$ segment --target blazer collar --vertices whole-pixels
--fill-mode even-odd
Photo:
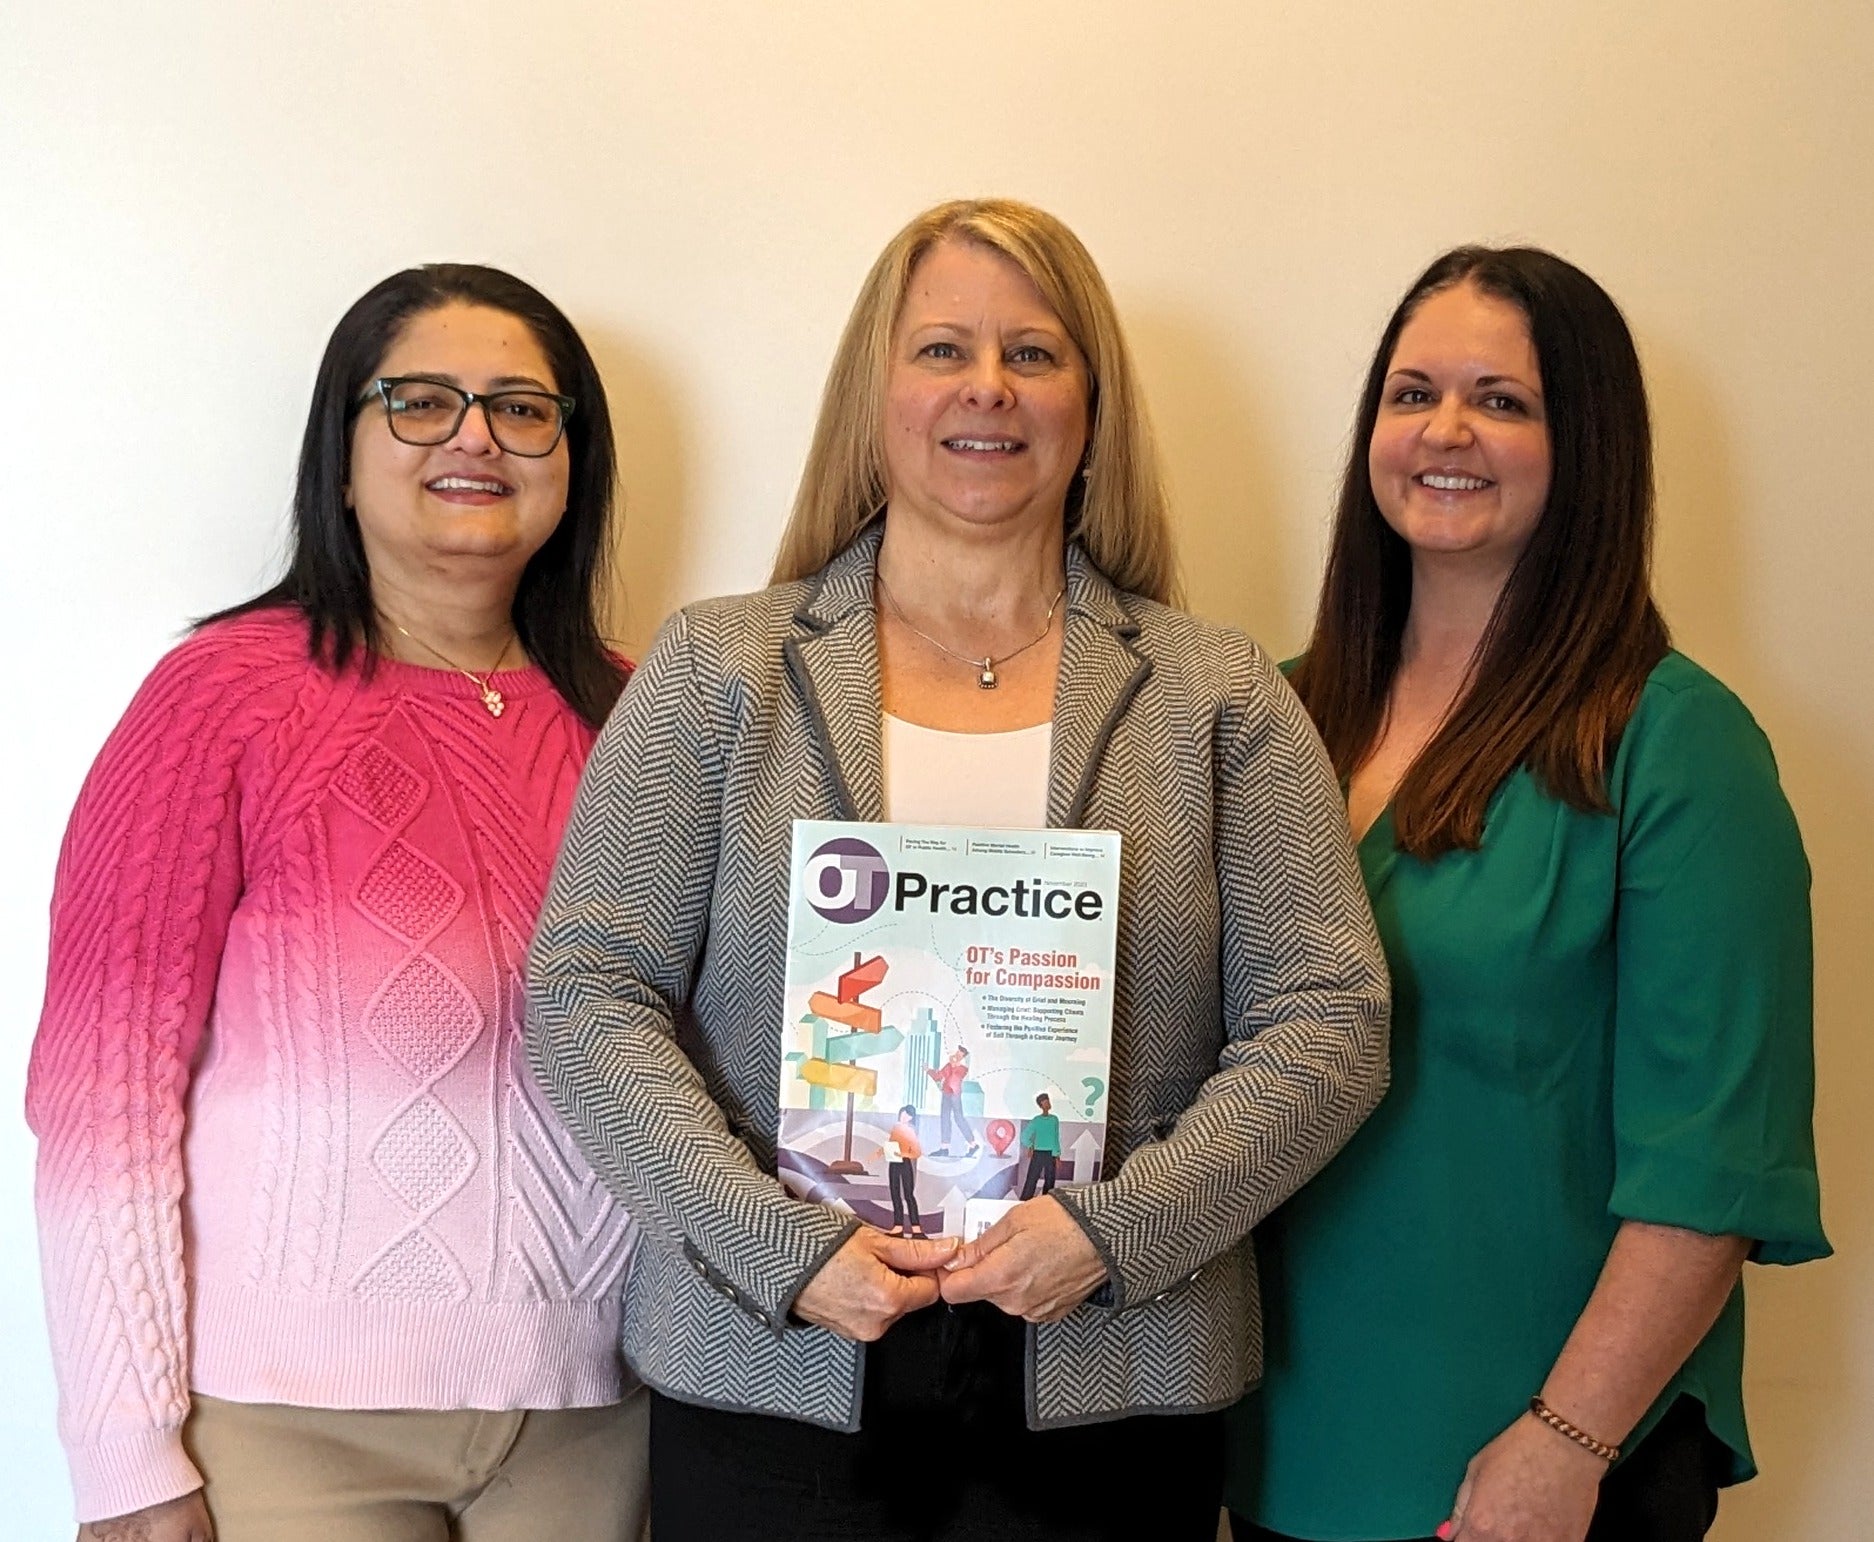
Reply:
[[[1056,688],[1048,803],[1049,825],[1069,829],[1083,825],[1102,756],[1127,708],[1153,667],[1134,645],[1141,627],[1126,606],[1126,599],[1094,564],[1077,541],[1067,547],[1068,605],[1061,662]]]
[[[873,599],[878,548],[882,537],[882,522],[876,520],[812,579],[794,615],[795,632],[783,645],[784,656],[811,713],[814,728],[834,777],[841,818],[871,822],[883,820],[881,691]]]
[[[795,634],[783,645],[788,664],[810,708],[817,736],[835,773],[842,817],[870,822],[883,819],[881,696],[874,604],[876,566],[883,525],[876,520],[812,580],[795,613]],[[1133,648],[1140,629],[1121,595],[1075,542],[1068,545],[1066,564],[1067,589],[1063,650],[1055,697],[1048,802],[1048,824],[1069,829],[1082,823],[1104,750],[1131,699],[1152,669],[1149,660]]]

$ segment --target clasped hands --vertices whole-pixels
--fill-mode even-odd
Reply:
[[[1106,1267],[1082,1229],[1055,1199],[1046,1196],[1021,1203],[969,1244],[953,1237],[919,1238],[892,1236],[867,1226],[857,1230],[828,1260],[795,1299],[794,1315],[858,1342],[876,1341],[898,1318],[943,1300],[952,1303],[985,1300],[1010,1315],[1041,1324],[1060,1320],[1087,1298],[1107,1277]]]

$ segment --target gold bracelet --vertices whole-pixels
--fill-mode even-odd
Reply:
[[[1620,1447],[1604,1442],[1587,1433],[1550,1408],[1537,1394],[1530,1399],[1529,1411],[1548,1426],[1592,1453],[1610,1465],[1619,1459]]]

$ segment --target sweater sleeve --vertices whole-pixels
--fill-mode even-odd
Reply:
[[[118,1515],[186,1493],[202,1483],[179,1440],[187,1408],[187,1293],[181,1208],[183,1105],[190,1065],[212,1001],[223,942],[241,885],[237,772],[253,730],[253,664],[221,629],[210,629],[171,652],[146,681],[93,764],[71,816],[55,875],[45,1000],[29,1067],[25,1113],[39,1140],[35,1198],[63,1443],[68,1453],[79,1521]]]

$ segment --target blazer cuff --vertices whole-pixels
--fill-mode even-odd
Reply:
[[[680,1240],[680,1254],[697,1277],[724,1299],[776,1334],[799,1323],[789,1317],[794,1302],[810,1281],[862,1223],[855,1216],[836,1222],[837,1212],[825,1206],[802,1204],[801,1208],[820,1212],[813,1217],[816,1235],[801,1238],[804,1247],[812,1250],[803,1257],[769,1260],[766,1267],[756,1270],[727,1261],[726,1267],[687,1235]],[[817,1234],[826,1222],[835,1222],[835,1230],[823,1237]]]

